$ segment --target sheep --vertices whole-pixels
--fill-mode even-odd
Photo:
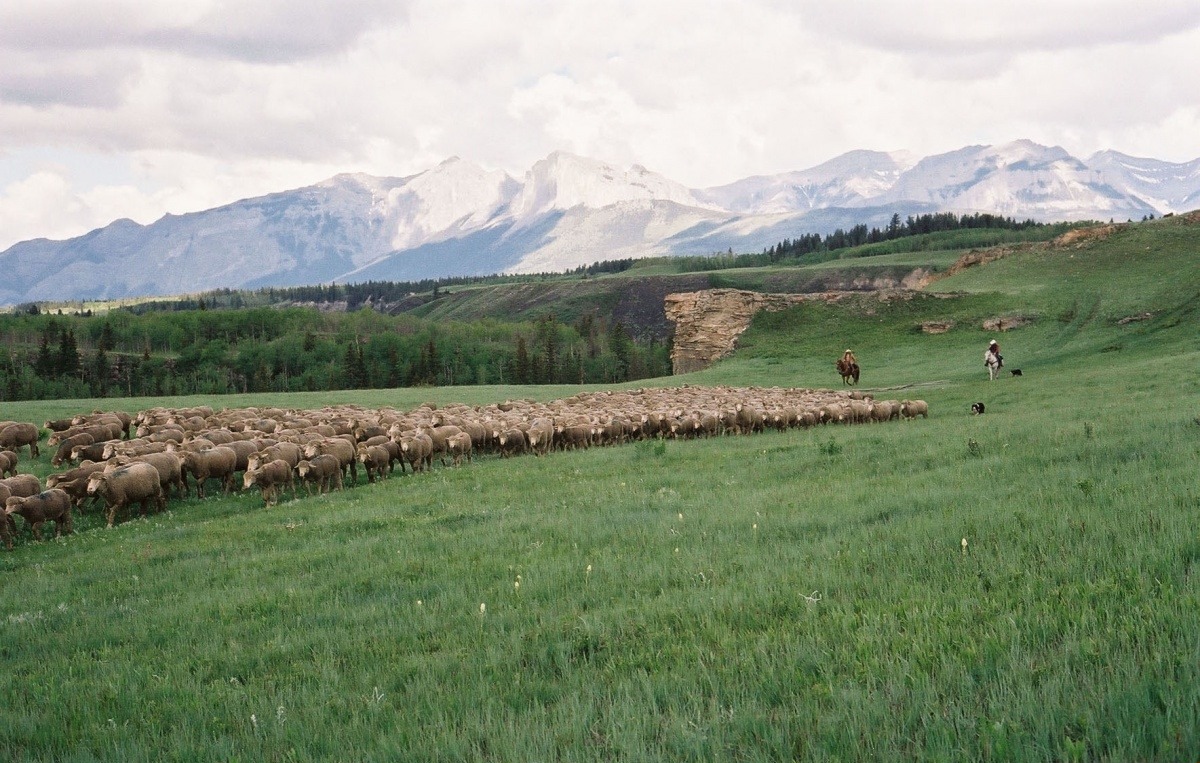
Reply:
[[[287,461],[294,468],[304,457],[304,449],[294,443],[286,442],[279,442],[274,445],[268,446],[250,455],[247,460],[245,469],[256,469],[273,460],[280,459]]]
[[[900,405],[900,416],[905,419],[915,419],[918,415],[928,419],[928,404],[922,400],[903,400]]]
[[[103,461],[84,461],[79,466],[65,472],[61,472],[48,475],[46,479],[46,486],[49,488],[59,486],[66,482],[82,479],[86,482],[87,478],[94,472],[103,470],[107,463]]]
[[[885,422],[890,420],[899,416],[899,404],[895,401],[874,401],[870,407],[870,420],[876,422]]]
[[[736,422],[740,432],[748,434],[758,432],[763,432],[765,429],[765,419],[762,413],[755,408],[749,407],[741,403],[735,404],[736,418]]]
[[[440,458],[444,467],[446,465],[444,455],[447,451],[446,441],[449,437],[462,431],[459,427],[452,425],[443,425],[430,428],[426,432],[429,436],[433,444],[433,454],[442,454]]]
[[[302,457],[311,460],[316,456],[326,454],[335,456],[338,460],[344,476],[348,475],[352,485],[357,483],[357,463],[355,446],[348,440],[341,436],[328,438],[313,442],[303,447]]]
[[[227,447],[236,453],[234,472],[243,472],[248,469],[249,458],[260,450],[258,444],[252,440],[232,440],[222,443],[214,443],[214,446],[219,445]]]
[[[30,450],[30,458],[37,458],[40,453],[38,446],[40,432],[37,426],[30,423],[16,422],[0,429],[0,449],[11,449],[15,451],[24,446],[28,446]]]
[[[61,419],[57,420],[48,420],[43,423],[43,428],[50,430],[52,432],[60,432],[70,428],[73,426],[72,419]]]
[[[59,441],[57,450],[51,460],[51,465],[56,467],[61,465],[65,460],[69,460],[75,446],[86,446],[94,444],[95,440],[91,434],[83,432]]]
[[[552,419],[544,418],[535,418],[531,423],[527,435],[529,449],[537,456],[548,454],[553,446],[554,434],[554,423]]]
[[[48,439],[48,445],[56,445],[63,440],[82,433],[90,434],[95,442],[120,439],[122,432],[119,424],[110,423],[108,424],[86,424],[72,427],[66,430],[53,432]]]
[[[564,450],[571,449],[585,449],[590,447],[592,436],[592,430],[590,426],[579,424],[575,424],[562,427],[561,431],[556,433],[556,437]]]
[[[246,489],[256,485],[260,488],[264,502],[264,508],[268,508],[278,502],[279,490],[281,486],[286,485],[291,489],[294,500],[295,496],[295,489],[292,468],[288,462],[282,459],[275,459],[256,469],[251,469],[245,472],[243,482]]]
[[[414,473],[430,468],[432,464],[433,445],[432,438],[423,432],[419,432],[411,436],[403,437],[400,444],[401,450],[412,469]]]
[[[188,489],[184,480],[182,468],[183,462],[178,454],[165,452],[147,454],[135,457],[125,456],[118,456],[105,467],[105,471],[111,471],[122,466],[136,462],[149,463],[159,472],[161,484],[165,494],[173,485],[178,496],[182,498],[187,496]]]
[[[148,454],[165,452],[173,447],[174,443],[150,443],[143,440],[135,439],[128,441],[116,440],[110,440],[106,442],[100,458],[106,461],[121,455],[130,456],[136,456]]]
[[[497,443],[499,447],[502,457],[507,457],[514,454],[518,455],[524,453],[528,448],[528,442],[526,433],[519,428],[514,427],[502,431],[497,439]]]
[[[387,449],[379,445],[360,446],[357,451],[357,459],[364,465],[367,476],[368,483],[374,483],[377,478],[382,479],[386,477],[386,471],[390,461],[390,455]]]
[[[51,489],[28,497],[10,496],[5,500],[3,521],[0,521],[0,533],[4,534],[5,547],[12,550],[12,540],[10,518],[14,515],[19,515],[29,524],[36,540],[41,542],[41,526],[45,521],[55,521],[56,537],[72,533],[71,498],[62,489]]]
[[[16,451],[6,450],[0,450],[0,477],[9,476],[15,476],[17,473],[17,467],[19,459]]]
[[[454,466],[460,466],[464,457],[469,461],[471,460],[472,441],[470,435],[466,432],[460,432],[450,436],[447,440],[447,452],[452,455]]]
[[[117,443],[122,442],[119,440],[111,440],[107,441],[98,441],[88,445],[77,445],[71,449],[70,461],[77,463],[86,460],[97,461],[104,460],[104,456],[105,450],[110,443]]]
[[[28,497],[36,494],[42,491],[41,483],[36,476],[28,474],[20,474],[6,479],[0,480],[0,485],[6,488],[11,496]]]
[[[190,494],[190,489],[187,485],[187,475],[191,473],[197,484],[197,496],[202,499],[206,497],[204,485],[209,478],[221,479],[224,494],[228,494],[233,489],[233,479],[237,458],[236,452],[226,446],[217,446],[207,450],[198,452],[183,451],[181,456],[183,464],[183,478],[185,486],[185,494]]]
[[[317,485],[319,494],[323,494],[331,490],[331,483],[335,483],[338,490],[343,490],[341,467],[335,456],[329,455],[319,455],[310,460],[302,460],[297,464],[296,471],[298,475],[306,485],[307,493],[311,496],[313,483]]]
[[[90,476],[87,487],[88,494],[102,497],[107,505],[107,527],[114,527],[116,514],[119,510],[134,502],[140,503],[142,515],[146,514],[148,504],[153,500],[160,510],[165,509],[165,499],[158,470],[153,465],[146,463],[133,463],[110,472],[95,472]]]

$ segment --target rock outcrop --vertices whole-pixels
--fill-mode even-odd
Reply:
[[[766,294],[736,289],[713,289],[701,291],[670,294],[665,297],[664,307],[667,319],[676,325],[672,353],[673,374],[690,373],[707,367],[717,360],[730,354],[736,347],[738,337],[747,329],[754,315],[761,309],[784,309],[804,300],[808,295],[786,294]]]

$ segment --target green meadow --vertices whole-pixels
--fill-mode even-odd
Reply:
[[[929,419],[696,440],[660,441],[512,459],[484,456],[459,468],[442,468],[264,509],[257,493],[171,501],[168,511],[105,528],[97,512],[80,515],[73,535],[36,544],[22,524],[15,549],[0,556],[0,759],[15,761],[359,761],[1196,760],[1200,753],[1200,227],[1174,218],[1135,225],[1079,248],[1033,248],[936,282],[910,300],[847,299],[758,315],[734,356],[700,373],[633,384],[838,387],[833,361],[850,346],[864,368],[860,386],[878,397],[928,400]],[[570,396],[579,386],[404,389],[199,398],[45,401],[5,404],[0,418],[36,421],[100,407],[133,411],[161,404],[320,406],[333,401],[392,406]],[[981,356],[989,338],[1000,340],[1007,368],[1024,372],[988,383]],[[49,474],[50,447],[21,470]],[[1024,325],[998,333],[981,325],[998,316]],[[946,333],[924,333],[922,323],[952,323]],[[931,251],[939,272],[950,263],[943,251]]]

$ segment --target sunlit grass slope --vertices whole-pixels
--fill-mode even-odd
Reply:
[[[930,419],[695,441],[652,442],[533,458],[482,458],[466,466],[263,508],[257,494],[174,502],[169,512],[104,530],[88,515],[74,536],[0,553],[0,758],[8,760],[1186,760],[1200,757],[1200,481],[1200,343],[1195,312],[1197,240],[1192,229],[1163,220],[1079,249],[1018,254],[935,284],[955,297],[813,305],[758,317],[737,356],[699,374],[655,383],[836,386],[831,362],[849,345],[864,365],[863,385],[883,396],[929,400]],[[402,390],[218,399],[206,403],[311,407],[336,400],[411,408],[424,400],[480,402],[570,395],[577,387]],[[1008,364],[1026,373],[989,383],[982,368],[983,320],[1000,315],[1032,317],[1032,324],[999,335]],[[136,410],[162,400],[38,402],[5,406],[3,417],[34,420],[98,405]],[[946,334],[925,334],[921,322],[954,320]],[[976,400],[987,402],[985,416],[967,413]]]

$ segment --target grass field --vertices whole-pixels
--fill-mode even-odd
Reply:
[[[26,534],[0,559],[0,759],[17,761],[438,760],[1194,760],[1200,757],[1200,425],[1198,228],[1161,220],[1079,250],[1022,254],[940,281],[933,288],[957,297],[805,307],[758,317],[735,357],[701,373],[654,383],[834,386],[833,359],[850,345],[864,366],[863,385],[887,396],[929,400],[930,419],[703,440],[657,442],[509,460],[495,458],[264,509],[257,494],[172,502],[169,512],[103,529],[96,515],[82,517],[73,536],[36,545]],[[220,398],[208,404],[309,406],[349,400],[371,406],[567,396],[576,387],[479,387]],[[988,383],[982,369],[983,319],[1008,314],[1032,317],[1032,324],[1000,335],[1007,364],[1026,373]],[[134,410],[163,400],[6,403],[2,417],[35,421],[101,406]],[[928,320],[954,320],[947,334],[927,335],[918,326]],[[988,403],[985,416],[967,414],[976,399]],[[49,473],[47,453],[32,471]]]

